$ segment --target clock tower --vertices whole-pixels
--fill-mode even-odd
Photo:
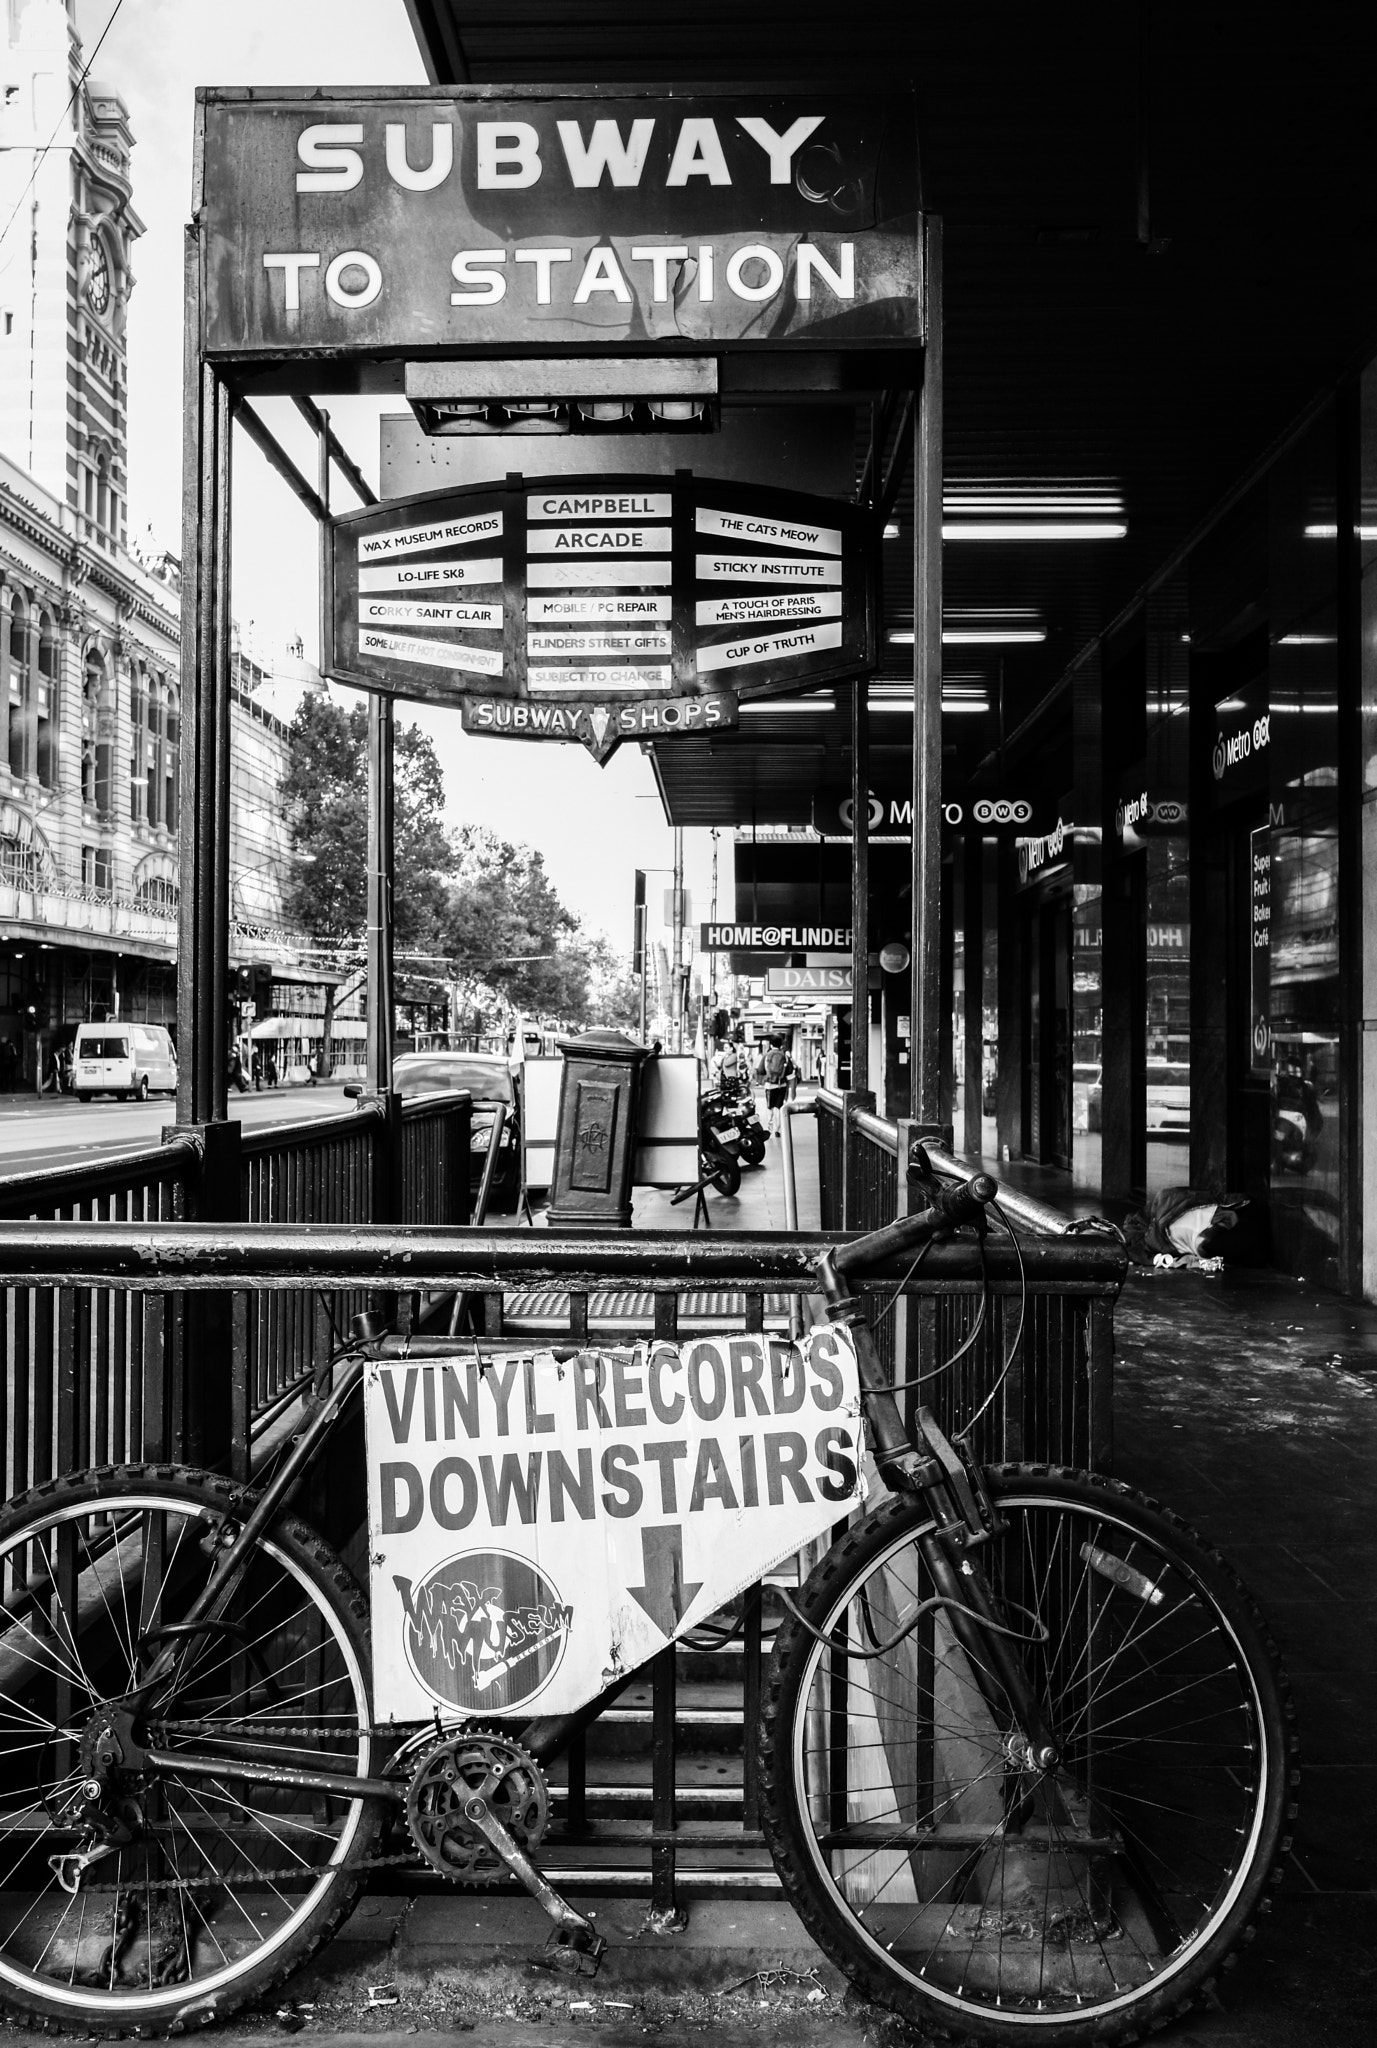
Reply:
[[[143,228],[131,205],[130,159],[133,142],[126,108],[118,93],[89,79],[82,83],[74,0],[9,0],[0,39],[0,449],[73,510],[81,540],[113,556],[127,539],[127,305],[133,282],[130,249]]]

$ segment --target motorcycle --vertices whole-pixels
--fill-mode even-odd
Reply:
[[[719,1090],[725,1112],[737,1128],[741,1158],[748,1165],[759,1165],[764,1159],[767,1134],[758,1117],[754,1092],[745,1077],[736,1082],[725,1081]]]
[[[739,1190],[742,1160],[755,1165],[763,1155],[763,1133],[760,1151],[756,1154],[753,1140],[746,1135],[737,1097],[723,1088],[704,1094],[700,1099],[699,1120],[700,1171],[722,1194],[733,1195]]]

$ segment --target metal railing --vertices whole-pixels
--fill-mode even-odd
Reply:
[[[1041,1202],[1002,1186],[999,1205],[1010,1223],[1033,1240],[1023,1246],[1028,1278],[1025,1308],[1011,1290],[993,1284],[978,1328],[979,1306],[956,1291],[924,1288],[918,1304],[901,1304],[874,1332],[882,1356],[900,1381],[908,1381],[949,1432],[978,1412],[971,1440],[978,1456],[987,1461],[1042,1461],[1107,1470],[1112,1462],[1113,1311],[1127,1263],[1118,1249],[1070,1232],[1067,1220]],[[922,1189],[908,1180],[910,1148],[919,1135],[929,1164],[942,1179],[964,1180],[972,1169],[941,1149],[916,1124],[877,1117],[867,1097],[819,1091],[815,1105],[819,1129],[820,1211],[824,1229],[873,1230],[924,1204]],[[960,1353],[956,1365],[929,1379],[935,1365]],[[999,1361],[1012,1360],[1001,1379]]]
[[[672,1341],[730,1304],[738,1328],[758,1332],[777,1317],[779,1300],[811,1293],[814,1258],[835,1233],[724,1237],[652,1232],[578,1236],[523,1230],[422,1230],[376,1225],[189,1224],[0,1222],[0,1289],[56,1296],[47,1318],[65,1334],[58,1364],[59,1386],[70,1386],[76,1301],[107,1291],[169,1306],[188,1298],[242,1330],[263,1303],[314,1288],[336,1297],[381,1292],[403,1297],[414,1324],[423,1294],[481,1297],[479,1320],[488,1334],[521,1336],[521,1304],[538,1293],[544,1306],[539,1344],[629,1336],[622,1304],[640,1299],[643,1333]],[[541,1859],[555,1881],[575,1890],[647,1895],[652,1912],[672,1915],[683,1896],[779,1894],[762,1836],[754,1731],[760,1717],[764,1660],[779,1611],[773,1574],[734,1603],[735,1643],[668,1646],[616,1696],[590,1709],[555,1783],[555,1816]],[[953,1337],[970,1326],[988,1287],[1000,1335],[1007,1333],[1023,1287],[1018,1255],[1008,1240],[990,1243],[983,1265],[969,1244],[933,1245],[915,1271],[892,1266],[861,1284],[877,1320],[898,1290],[901,1308]],[[1023,1254],[1032,1313],[1075,1319],[1112,1299],[1123,1273],[1115,1247],[1030,1245]],[[1006,1362],[998,1343],[986,1342],[962,1360],[962,1387],[974,1401],[987,1395]],[[648,1745],[646,1782],[629,1784],[624,1767],[601,1773],[589,1745],[624,1754],[628,1744]],[[348,1488],[356,1436],[330,1451],[331,1483]],[[707,1780],[693,1746],[714,1746],[722,1760]],[[550,1328],[550,1303],[557,1301],[563,1329]],[[351,1501],[357,1519],[360,1487],[355,1473]],[[725,1761],[739,1749],[739,1777]],[[1026,1399],[1025,1372],[1013,1408]]]
[[[262,1224],[358,1226],[383,1220],[394,1187],[398,1221],[455,1225],[468,1219],[469,1096],[455,1093],[405,1104],[394,1127],[385,1108],[370,1102],[337,1117],[248,1129],[229,1125],[232,1193],[211,1187],[205,1147],[196,1133],[169,1131],[165,1144],[84,1164],[0,1178],[0,1216],[41,1223],[186,1224],[207,1213]],[[6,1498],[66,1471],[100,1464],[205,1457],[202,1342],[167,1295],[133,1286],[78,1286],[58,1292],[14,1278],[0,1289],[0,1474]],[[244,1299],[235,1329],[219,1333],[236,1358],[234,1464],[247,1472],[252,1439],[322,1363],[366,1295],[356,1288],[319,1289],[303,1284]]]

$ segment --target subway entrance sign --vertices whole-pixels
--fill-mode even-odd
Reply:
[[[322,90],[305,97],[258,89],[215,89],[198,93],[203,173],[195,203],[205,254],[202,350],[214,357],[352,350],[405,358],[524,350],[761,348],[918,345],[925,335],[914,106],[911,98],[848,93],[692,92],[684,96],[632,86],[613,95],[516,86],[501,92]]]
[[[671,475],[528,477],[391,501],[334,520],[329,535],[330,583],[325,668],[342,681],[393,695],[451,702],[462,709],[465,730],[492,736],[580,741],[601,761],[623,740],[717,731],[736,723],[737,700],[855,675],[874,664],[874,576],[866,513],[833,500],[707,479],[682,470]]]

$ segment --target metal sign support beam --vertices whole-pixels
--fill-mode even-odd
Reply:
[[[912,1117],[924,1126],[943,1122],[940,1079],[941,712],[942,666],[942,227],[939,219],[925,219],[925,273],[928,308],[926,350],[914,426],[914,673],[910,1089]]]
[[[186,270],[187,369],[184,404],[182,637],[183,650],[180,751],[178,1050],[178,1122],[185,1126],[227,1120],[227,990],[230,883],[230,477],[231,403],[227,385],[200,354],[200,248],[195,228],[188,231]]]
[[[865,678],[857,678],[852,685],[851,724],[852,780],[852,1000],[851,1091],[869,1090],[869,1000],[868,977],[869,937],[869,729],[868,686]]]

